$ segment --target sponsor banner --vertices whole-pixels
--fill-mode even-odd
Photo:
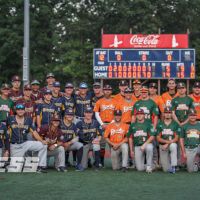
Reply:
[[[188,48],[188,34],[151,34],[147,35],[139,34],[103,34],[102,37],[102,48]]]

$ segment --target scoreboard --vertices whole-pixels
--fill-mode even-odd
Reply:
[[[93,79],[119,79],[123,78],[128,79],[147,79],[151,78],[154,79],[167,79],[171,78],[180,79],[195,79],[195,49],[122,49],[94,49],[93,56]]]

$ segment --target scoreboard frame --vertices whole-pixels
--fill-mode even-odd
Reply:
[[[118,79],[116,80],[123,79],[144,79],[142,80],[149,79],[153,79],[157,80],[162,79],[171,79],[169,78],[185,80],[190,79],[195,79],[196,77],[196,53],[195,49],[191,48],[185,49],[143,49],[125,49],[101,48],[96,48],[94,49],[93,50],[93,78],[96,79],[103,79],[107,80],[112,79]],[[110,61],[105,59],[105,62],[109,64],[110,63],[114,64],[115,63],[125,63],[141,63],[141,65],[144,63],[168,63],[174,63],[178,64],[179,63],[184,63],[182,62],[181,61],[181,55],[182,51],[188,51],[193,52],[192,56],[193,56],[191,60],[183,62],[185,63],[188,62],[194,63],[193,64],[194,71],[189,73],[193,73],[194,74],[193,77],[185,77],[185,74],[180,77],[178,77],[176,73],[176,76],[172,78],[170,73],[169,77],[134,77],[122,77],[96,77],[95,74],[95,67],[101,67],[101,65],[95,65],[95,52],[98,51],[107,51],[107,57],[109,58],[111,50],[112,51],[116,52],[131,51],[139,51],[143,52],[154,51],[163,51],[168,52],[172,51],[176,52],[179,51],[178,53],[179,57],[178,60],[172,61],[174,60],[169,61],[161,60],[156,61],[156,60],[132,60],[121,60],[117,61],[117,60]],[[185,68],[183,68],[183,73],[185,73]],[[102,67],[110,67],[108,66],[103,66],[102,64]],[[110,71],[106,70],[104,70],[108,73]],[[175,72],[178,73],[177,71]]]

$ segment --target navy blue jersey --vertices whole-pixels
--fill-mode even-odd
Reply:
[[[8,131],[10,135],[10,139],[11,143],[19,143],[19,144],[24,142],[27,141],[27,137],[28,133],[35,131],[35,127],[31,118],[29,117],[25,117],[24,120],[24,124],[18,124],[15,116],[12,116],[8,118]]]
[[[87,144],[92,142],[97,136],[101,136],[102,134],[102,129],[100,125],[97,120],[95,120],[93,119],[91,123],[88,123],[90,124],[84,122],[84,119],[81,120],[81,121],[77,123],[77,129],[80,142],[84,143],[82,144]]]
[[[8,134],[6,125],[5,125],[2,123],[0,123],[0,148],[2,148],[4,146],[7,151],[9,148],[9,135]]]
[[[51,102],[57,107],[58,114],[60,114],[61,116],[63,109],[64,111],[63,97],[60,95],[57,97],[52,96]]]
[[[105,96],[103,95],[99,97],[95,96],[92,97],[92,107],[94,108],[97,101]]]
[[[44,102],[45,103],[39,104],[38,105],[36,109],[36,116],[40,116],[41,120],[41,125],[47,125],[45,124],[49,125],[52,117],[53,115],[58,113],[58,108],[52,103],[49,104]]]
[[[60,127],[61,131],[63,135],[62,141],[64,142],[68,142],[70,141],[77,136],[77,128],[75,124],[73,123],[68,126],[62,121]]]
[[[85,98],[83,98],[79,95],[75,95],[75,115],[79,117],[84,117],[84,113],[85,107],[90,106],[91,108],[92,102],[92,98],[90,93],[88,93]]]
[[[66,110],[70,108],[74,109],[75,107],[75,101],[73,96],[69,97],[65,96],[63,96],[63,100],[64,110]]]

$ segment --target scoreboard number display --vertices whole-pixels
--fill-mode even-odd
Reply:
[[[195,49],[122,49],[94,49],[93,56],[93,79],[119,79],[123,78],[128,79],[150,79],[148,78],[157,79],[167,79],[171,78],[178,79],[195,79]]]

